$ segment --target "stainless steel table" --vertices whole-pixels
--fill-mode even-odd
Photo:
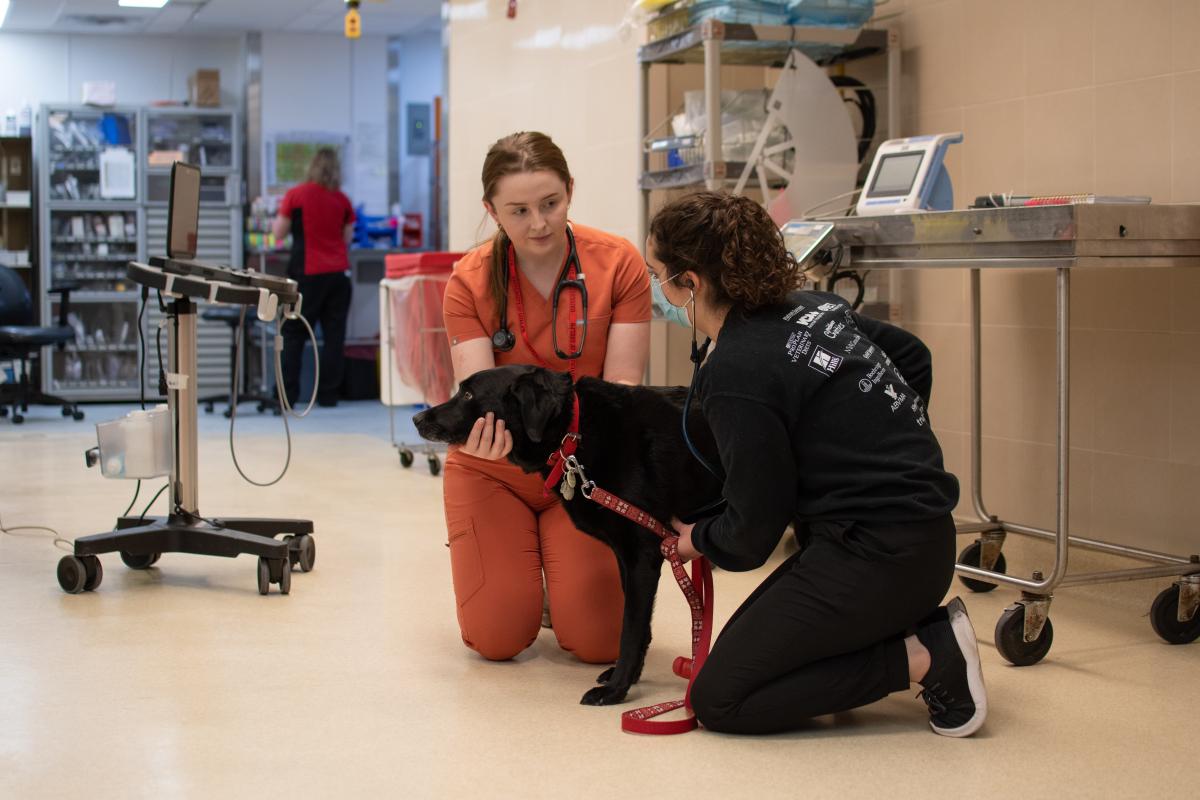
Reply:
[[[1048,615],[1054,589],[1067,586],[1177,576],[1178,580],[1155,599],[1150,615],[1155,631],[1170,643],[1187,643],[1200,637],[1200,555],[1179,556],[1069,535],[1068,506],[1069,474],[1069,368],[1070,274],[1074,270],[1119,267],[1200,267],[1200,206],[1086,204],[1019,208],[980,209],[874,217],[836,218],[831,246],[843,248],[841,263],[855,269],[968,268],[970,276],[971,368],[971,469],[975,522],[958,525],[959,533],[976,533],[979,539],[960,554],[956,570],[969,589],[987,591],[1002,583],[1020,588],[1022,598],[1004,611],[996,627],[996,645],[1002,655],[1017,666],[1038,663],[1050,649],[1054,632]],[[999,519],[988,512],[982,493],[981,359],[980,274],[991,269],[1055,270],[1057,277],[1057,516],[1054,531]],[[1006,574],[1001,548],[1008,532],[1055,541],[1055,560],[1048,576],[1037,570],[1028,578]],[[1131,558],[1152,566],[1095,573],[1066,575],[1070,545]]]

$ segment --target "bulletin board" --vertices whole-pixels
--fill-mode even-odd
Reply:
[[[304,181],[313,156],[321,147],[332,147],[338,154],[344,184],[351,173],[349,137],[341,133],[306,131],[278,132],[267,138],[264,177],[266,194],[280,196],[293,186]]]

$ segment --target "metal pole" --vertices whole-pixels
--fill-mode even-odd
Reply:
[[[725,169],[722,142],[721,111],[721,55],[720,48],[723,37],[723,25],[712,20],[704,22],[703,35],[704,71],[706,107],[705,162],[705,176],[706,188],[711,191],[718,191],[723,186]]]
[[[982,345],[981,326],[981,276],[979,268],[971,268],[969,272],[970,283],[971,345],[971,472],[974,510],[981,521],[989,521],[992,517],[987,511],[983,501],[982,450],[982,420],[981,401],[982,391],[981,368],[981,349]]]
[[[168,384],[168,394],[175,420],[175,449],[172,476],[172,514],[177,508],[191,514],[198,514],[198,475],[196,382],[197,378],[196,333],[196,305],[186,297],[174,300],[174,323],[171,327]]]
[[[1058,462],[1056,555],[1055,564],[1048,582],[1051,588],[1059,583],[1066,574],[1069,551],[1069,465],[1070,461],[1069,444],[1070,437],[1069,422],[1070,371],[1069,352],[1069,326],[1070,274],[1068,268],[1058,268],[1057,273],[1057,306],[1056,339],[1057,350],[1058,426],[1057,448]]]

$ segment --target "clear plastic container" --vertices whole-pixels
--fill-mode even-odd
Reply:
[[[790,24],[803,26],[862,27],[874,14],[875,0],[789,0]]]
[[[172,442],[170,413],[166,404],[160,404],[152,409],[133,411],[121,418],[96,425],[100,454],[101,471],[104,477],[119,479],[146,479],[170,474],[172,457]]]
[[[679,0],[666,7],[647,22],[648,40],[656,41],[679,33],[707,19],[715,19],[728,23],[744,23],[766,25],[787,25],[789,14],[785,0]]]

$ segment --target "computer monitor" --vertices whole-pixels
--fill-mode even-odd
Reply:
[[[168,258],[185,260],[195,258],[197,249],[200,185],[200,169],[196,166],[177,161],[172,166],[170,186],[170,198],[168,210],[168,223],[167,254]]]

